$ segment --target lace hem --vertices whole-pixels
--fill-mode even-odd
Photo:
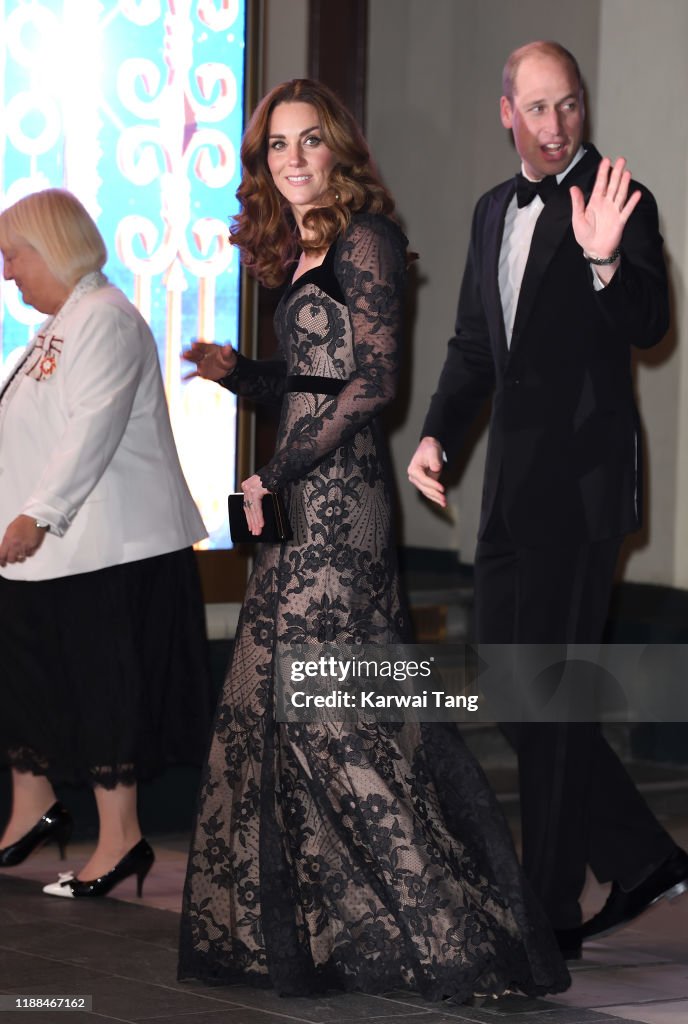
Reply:
[[[120,785],[130,786],[140,781],[146,780],[163,771],[166,765],[139,767],[128,765],[109,767],[100,767],[80,770],[73,768],[54,766],[50,765],[36,753],[26,748],[8,752],[7,761],[10,767],[21,773],[47,777],[54,783],[73,785],[85,784],[111,790]]]

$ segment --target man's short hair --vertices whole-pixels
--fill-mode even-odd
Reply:
[[[526,44],[513,51],[509,56],[504,66],[502,78],[502,92],[511,102],[514,96],[516,75],[521,63],[525,58],[534,54],[557,58],[568,65],[576,77],[579,88],[582,92],[582,78],[578,62],[571,52],[557,42],[553,41],[538,40]]]

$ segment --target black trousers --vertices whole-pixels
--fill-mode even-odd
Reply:
[[[555,928],[577,927],[581,920],[579,900],[588,863],[600,882],[615,880],[626,890],[634,887],[675,850],[675,844],[648,808],[596,723],[526,723],[502,723],[502,730],[518,753],[524,870]],[[588,545],[554,546],[537,549],[515,547],[502,532],[494,541],[479,543],[475,559],[476,641],[484,643],[560,644],[600,642],[604,626],[620,543],[619,538]]]

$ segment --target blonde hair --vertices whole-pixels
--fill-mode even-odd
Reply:
[[[26,196],[5,210],[0,215],[0,249],[9,248],[19,238],[26,242],[38,252],[55,278],[71,289],[86,274],[101,269],[107,260],[107,250],[103,239],[95,223],[81,202],[69,191],[61,189],[47,189]]]
[[[537,40],[528,43],[513,51],[509,56],[504,66],[502,77],[502,92],[510,102],[514,99],[516,77],[519,66],[524,59],[532,55],[536,55],[555,58],[569,67],[577,81],[579,92],[583,89],[581,72],[577,61],[573,54],[558,42],[546,40]]]

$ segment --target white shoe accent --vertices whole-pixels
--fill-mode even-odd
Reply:
[[[65,873],[59,873],[57,882],[51,883],[43,887],[43,893],[55,896],[69,898],[74,898],[74,894],[69,882],[74,879],[74,875],[73,870]]]

